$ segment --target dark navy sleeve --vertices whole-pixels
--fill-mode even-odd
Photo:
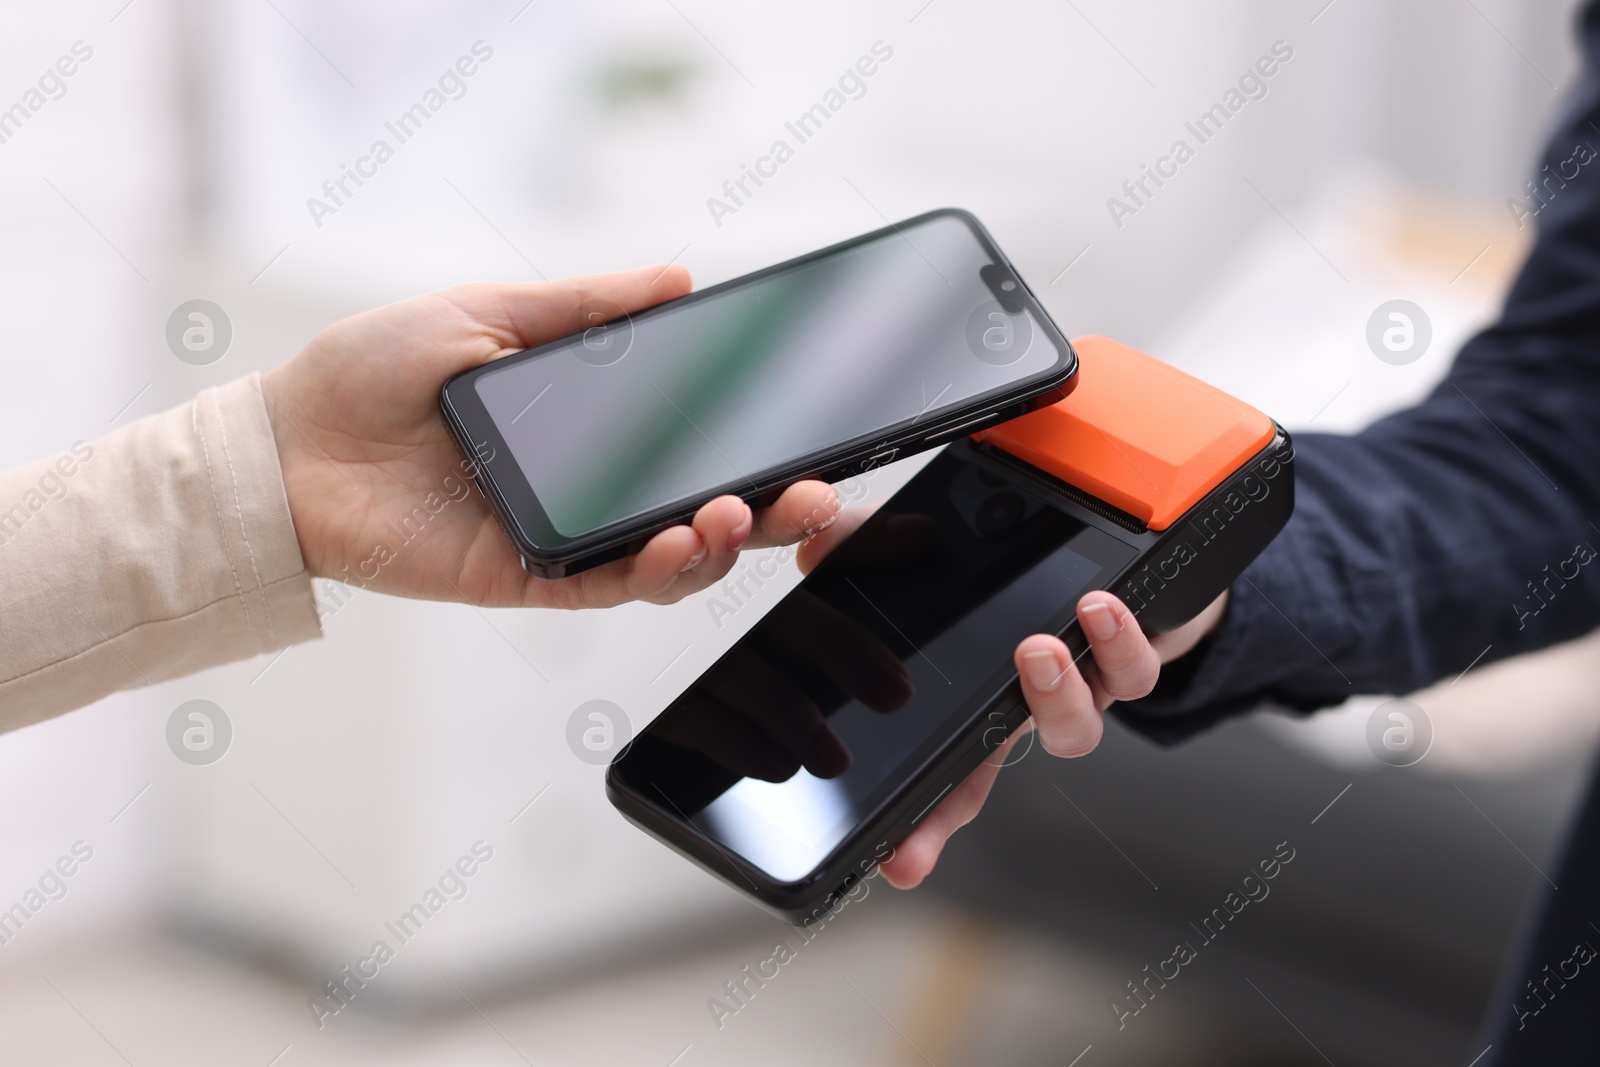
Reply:
[[[1353,435],[1302,434],[1296,437],[1296,512],[1283,533],[1234,585],[1224,623],[1198,650],[1168,666],[1154,695],[1115,708],[1127,723],[1161,741],[1178,740],[1227,716],[1269,702],[1304,712],[1361,693],[1407,693],[1469,668],[1571,639],[1600,626],[1600,180],[1600,4],[1590,4],[1579,20],[1586,72],[1548,147],[1534,185],[1507,206],[1515,217],[1538,230],[1538,238],[1507,299],[1501,320],[1463,346],[1448,376],[1426,401]]]

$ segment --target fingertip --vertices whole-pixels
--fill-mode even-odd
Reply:
[[[631,595],[637,598],[656,596],[666,591],[681,574],[699,565],[709,555],[707,544],[699,532],[689,526],[676,526],[656,534],[633,559],[629,583]]]
[[[731,530],[728,537],[728,551],[737,552],[749,539],[754,527],[754,515],[750,508],[741,501],[744,511],[744,516]]]
[[[805,528],[805,535],[810,536],[830,527],[837,521],[843,510],[843,502],[833,486],[822,482],[807,482],[808,490],[815,498],[810,514],[815,517],[815,521]]]
[[[891,886],[900,890],[911,890],[919,886],[931,871],[932,863],[921,858],[921,847],[914,835],[896,847],[894,856],[880,864],[879,871]]]
[[[1084,755],[1097,746],[1103,734],[1103,721],[1094,706],[1092,693],[1068,647],[1057,637],[1036,633],[1019,644],[1015,657],[1023,692],[1033,716],[1041,747],[1051,755],[1064,758]]]
[[[1050,755],[1057,758],[1071,759],[1082,757],[1093,751],[1103,738],[1104,720],[1091,707],[1087,712],[1077,717],[1076,721],[1066,719],[1049,726],[1042,724],[1039,731],[1040,745]]]
[[[710,545],[727,545],[733,549],[731,539],[742,524],[751,519],[752,513],[748,505],[738,497],[731,495],[722,495],[708,502],[698,510],[691,524],[696,533]],[[748,531],[743,537],[748,538]]]
[[[923,880],[922,876],[914,877],[907,876],[903,877],[891,868],[895,865],[890,864],[880,868],[886,883],[896,890],[907,891],[917,888]]]
[[[693,569],[705,561],[709,553],[705,541],[696,534],[697,546],[693,548],[689,558],[680,567],[678,573],[683,573]]]
[[[1102,598],[1091,600],[1087,598],[1078,605],[1077,614],[1083,631],[1093,645],[1113,641],[1123,629],[1125,622],[1118,602],[1113,598]]]
[[[692,281],[688,268],[681,264],[672,263],[649,269],[654,273],[653,289],[675,295],[685,293],[691,289]]]
[[[1043,633],[1036,633],[1024,639],[1019,643],[1018,650],[1019,656],[1028,652],[1043,651],[1052,651],[1065,654],[1070,658],[1070,652],[1064,641],[1054,635]]]
[[[839,519],[801,542],[796,554],[796,560],[802,574],[807,574],[834,550],[870,517],[871,511],[865,508],[853,508],[842,512]]]
[[[1079,601],[1078,616],[1083,630],[1089,640],[1097,670],[1096,688],[1114,700],[1136,699],[1145,695],[1154,687],[1159,675],[1160,659],[1131,611],[1115,597],[1104,595],[1091,600]]]
[[[1060,639],[1048,634],[1034,634],[1019,643],[1014,656],[1014,663],[1028,695],[1054,693],[1075,669],[1070,649]]]
[[[769,529],[771,540],[775,543],[790,543],[804,540],[832,527],[842,513],[842,502],[832,486],[819,481],[803,481],[790,486],[771,510]]]

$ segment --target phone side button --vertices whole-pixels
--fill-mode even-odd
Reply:
[[[930,435],[924,439],[924,444],[931,444],[958,436],[970,435],[986,424],[998,420],[999,412],[990,412],[967,421],[945,430]]]
[[[945,786],[912,820],[911,825],[915,826],[935,807],[936,807],[953,788],[954,783],[950,783]]]
[[[897,457],[899,449],[898,447],[887,449],[871,456],[863,462],[862,467],[863,471],[874,469],[885,465],[891,462]]]

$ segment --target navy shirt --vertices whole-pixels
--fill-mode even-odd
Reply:
[[[1284,531],[1234,585],[1223,625],[1194,653],[1169,665],[1152,697],[1116,706],[1125,722],[1158,739],[1171,742],[1264,701],[1309,711],[1364,693],[1407,693],[1465,669],[1568,640],[1600,626],[1600,5],[1590,4],[1579,19],[1586,71],[1541,160],[1536,197],[1526,192],[1507,208],[1539,234],[1497,323],[1464,345],[1446,379],[1424,402],[1351,436],[1307,433],[1296,435],[1296,512]]]

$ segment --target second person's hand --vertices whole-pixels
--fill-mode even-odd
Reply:
[[[1050,755],[1070,759],[1088,754],[1101,742],[1105,710],[1116,701],[1142,698],[1154,688],[1162,665],[1190,651],[1219,623],[1226,609],[1226,592],[1182,628],[1154,638],[1146,637],[1128,606],[1108,592],[1090,592],[1078,600],[1077,615],[1093,654],[1075,665],[1065,643],[1052,635],[1034,634],[1020,643],[1013,657],[1033,719],[926,817],[881,868],[889,883],[903,889],[918,885],[933,869],[948,838],[977,816],[1010,752],[1030,728],[1037,731],[1039,745]]]
[[[914,888],[932,871],[948,839],[978,814],[1009,754],[1030,730],[1037,730],[1039,745],[1050,755],[1069,759],[1092,752],[1102,738],[1104,713],[1113,702],[1146,696],[1156,684],[1161,665],[1188,653],[1221,622],[1227,606],[1226,592],[1194,619],[1174,631],[1152,638],[1145,636],[1131,610],[1111,593],[1099,591],[1086,594],[1078,600],[1077,615],[1092,654],[1076,665],[1065,643],[1053,635],[1035,634],[1021,641],[1013,658],[1033,718],[922,821],[879,868],[889,882],[900,888]],[[861,524],[870,512],[865,509],[850,509],[832,527],[806,540],[797,558],[803,571],[809,571]]]

